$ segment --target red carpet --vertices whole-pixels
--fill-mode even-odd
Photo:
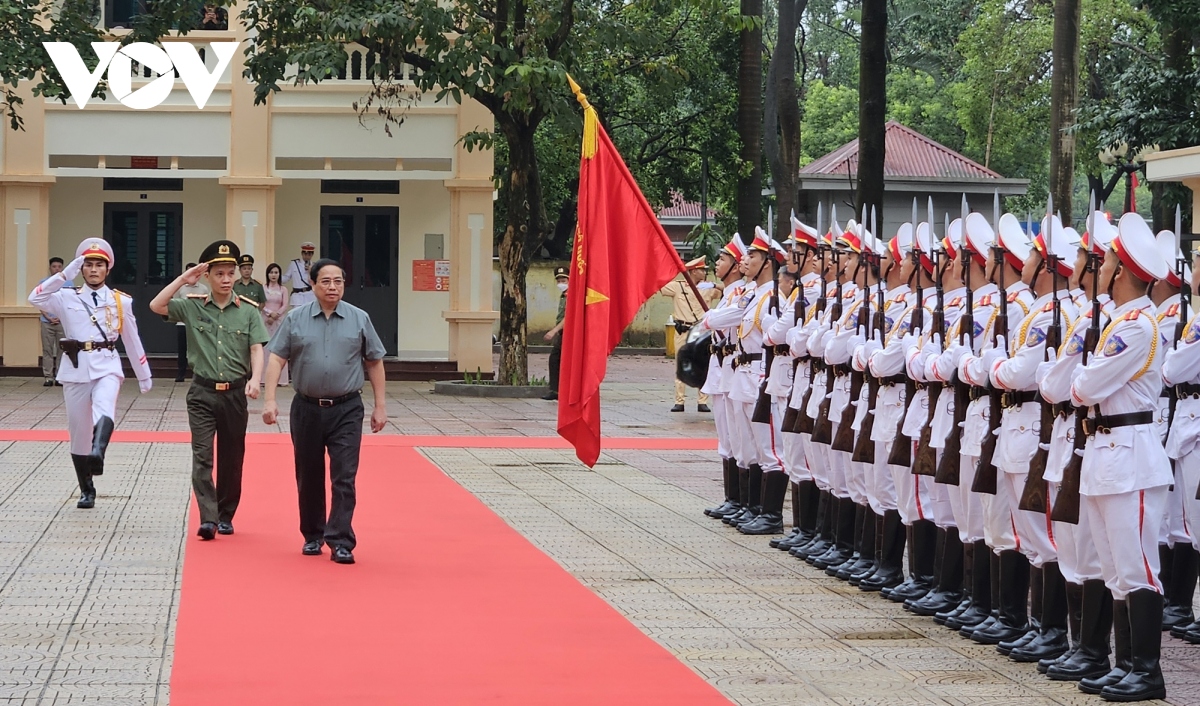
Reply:
[[[203,543],[194,537],[198,519],[193,505],[186,551],[171,688],[173,706],[401,704],[627,705],[728,704],[724,697],[503,522],[475,498],[411,448],[372,444],[364,446],[358,484],[356,566],[335,566],[328,556],[302,557],[290,449],[254,437],[247,452],[244,495],[236,521],[237,535]]]

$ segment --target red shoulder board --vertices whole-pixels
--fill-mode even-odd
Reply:
[[[1042,310],[1044,312],[1050,312],[1054,310],[1054,301],[1050,301],[1044,306]]]
[[[1166,312],[1166,316],[1170,317],[1174,317],[1178,315],[1179,311],[1179,304],[1175,303],[1170,306]]]
[[[946,305],[952,307],[956,307],[961,305],[963,301],[963,297],[956,297]]]
[[[1140,309],[1135,308],[1127,313],[1123,318],[1123,320],[1128,321],[1133,321],[1138,319],[1141,313]]]
[[[992,295],[988,295],[984,297],[979,301],[979,306],[990,306],[992,303]]]
[[[1018,300],[1019,296],[1019,292],[1014,292],[1009,294],[1007,298],[1007,303],[1014,303]]]

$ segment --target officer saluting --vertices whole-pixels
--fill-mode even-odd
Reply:
[[[246,428],[248,419],[247,397],[258,399],[263,361],[262,346],[270,339],[256,306],[232,292],[240,253],[237,245],[227,239],[211,243],[202,253],[199,265],[186,271],[158,294],[150,304],[151,311],[187,325],[188,355],[194,374],[187,401],[193,458],[193,487],[201,519],[198,535],[205,540],[212,540],[216,534],[234,534],[232,520],[240,499]],[[184,284],[193,285],[206,273],[210,294],[191,294],[184,298],[172,298]],[[217,447],[217,484],[213,485],[213,438],[215,434]]]
[[[248,254],[241,254],[238,260],[238,269],[242,277],[232,285],[234,294],[248,300],[260,309],[266,300],[265,290],[262,284],[253,278],[254,258]]]
[[[88,238],[78,246],[75,259],[58,274],[44,281],[29,294],[28,302],[61,320],[66,338],[61,341],[63,354],[71,364],[60,363],[57,380],[63,384],[70,437],[70,450],[81,492],[77,507],[94,508],[95,492],[92,476],[103,474],[104,455],[114,428],[115,408],[120,386],[124,378],[116,341],[118,337],[122,339],[143,393],[151,389],[151,374],[134,318],[131,296],[106,287],[105,280],[114,258],[111,246],[100,238]],[[84,288],[64,287],[82,273],[86,284]]]
[[[307,241],[301,244],[301,258],[294,259],[290,262],[286,271],[282,276],[281,283],[286,284],[290,283],[292,287],[289,303],[292,309],[302,306],[315,301],[309,270],[315,250],[314,244]]]

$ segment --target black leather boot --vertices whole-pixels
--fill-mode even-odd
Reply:
[[[96,493],[91,474],[91,456],[71,454],[71,456],[81,493],[81,497],[77,502],[77,508],[89,509],[94,507]]]
[[[1120,682],[1132,668],[1131,655],[1131,643],[1130,620],[1128,608],[1126,601],[1121,601],[1111,598],[1114,665],[1110,671],[1100,677],[1080,679],[1078,687],[1081,691],[1091,694],[1100,694],[1103,688]]]
[[[1029,573],[1028,613],[1029,619],[1025,633],[1013,639],[1000,642],[997,646],[997,652],[1006,656],[1010,654],[1013,649],[1028,645],[1039,635],[1041,614],[1043,609],[1043,591],[1042,568],[1030,566]]]
[[[1109,636],[1113,628],[1113,597],[1101,579],[1086,580],[1083,585],[1081,616],[1079,631],[1079,646],[1073,655],[1066,660],[1050,666],[1046,673],[1050,679],[1058,681],[1076,681],[1099,678],[1109,673]]]
[[[874,573],[878,565],[878,536],[880,528],[879,518],[869,506],[864,506],[864,515],[860,552],[860,559],[859,564],[847,578],[849,584],[857,586],[860,582]]]
[[[1166,688],[1160,664],[1161,642],[1161,623],[1164,600],[1163,595],[1149,589],[1141,589],[1131,593],[1126,599],[1127,611],[1130,624],[1131,648],[1131,670],[1117,683],[1103,688],[1100,693],[1104,700],[1126,702],[1166,698]]]
[[[724,502],[717,506],[704,509],[704,515],[718,519],[729,513],[737,502],[733,499],[737,497],[737,469],[735,459],[722,459],[722,469],[725,498]]]
[[[937,577],[936,587],[922,598],[906,603],[905,607],[918,615],[931,616],[943,611],[950,611],[956,608],[962,599],[962,565],[963,551],[957,527],[949,527],[943,530],[939,530],[941,550],[936,573]]]
[[[751,499],[749,485],[750,469],[738,466],[738,481],[740,504],[736,511],[727,514],[722,518],[722,522],[736,527],[748,512]]]
[[[1051,666],[1068,661],[1079,650],[1082,615],[1082,598],[1083,588],[1082,584],[1066,582],[1067,623],[1068,627],[1068,649],[1056,658],[1039,660],[1037,667],[1039,673],[1046,674]]]
[[[1025,556],[1016,550],[1003,550],[999,557],[999,614],[996,623],[988,628],[982,626],[971,633],[971,639],[982,644],[994,644],[1019,638],[1027,632],[1029,623],[1027,611],[1030,579],[1030,566]]]
[[[856,504],[849,497],[836,499],[838,508],[834,547],[831,551],[811,562],[814,567],[820,569],[827,569],[831,566],[837,566],[847,561],[853,555],[853,548],[856,512]]]
[[[799,486],[794,482],[790,483],[791,501],[792,529],[785,537],[773,539],[768,543],[770,547],[783,550],[787,550],[796,545],[801,536]]]
[[[841,501],[831,492],[827,492],[827,511],[822,536],[823,541],[814,545],[805,558],[806,563],[812,564],[819,559],[832,555],[837,549],[837,542],[841,510]]]
[[[956,607],[950,610],[936,613],[934,619],[936,623],[944,625],[950,620],[956,618],[971,609],[973,603],[974,543],[961,543],[961,565],[962,569],[961,586],[962,599]]]
[[[1048,562],[1042,566],[1042,607],[1037,636],[1028,643],[1012,650],[1009,655],[1010,659],[1021,663],[1037,662],[1043,659],[1052,660],[1066,652],[1069,647],[1068,634],[1068,613],[1066,583],[1062,575],[1057,562]]]
[[[779,534],[783,532],[783,525],[782,512],[789,481],[786,472],[781,470],[762,473],[762,489],[761,512],[755,519],[738,527],[739,532],[749,535],[758,535]]]
[[[115,427],[115,423],[110,417],[102,416],[95,425],[93,431],[93,443],[91,452],[89,456],[92,476],[103,475],[105,454]]]
[[[834,512],[832,504],[832,495],[826,491],[817,489],[816,516],[814,527],[814,535],[810,542],[793,548],[788,552],[792,555],[805,560],[811,555],[818,555],[826,551],[831,540],[831,519]]]
[[[871,564],[871,555],[864,550],[868,514],[869,510],[866,506],[856,503],[854,507],[855,519],[851,557],[845,562],[839,566],[832,566],[825,572],[845,581],[849,581],[850,577],[861,572]]]
[[[911,580],[907,587],[903,584],[888,592],[887,599],[901,604],[908,600],[921,598],[933,588],[935,563],[938,540],[938,531],[935,524],[928,520],[917,520],[912,524],[911,546],[909,557]]]
[[[859,589],[866,592],[890,590],[903,582],[903,561],[905,550],[907,533],[897,510],[887,510],[879,522],[879,530],[877,539],[878,555],[878,566],[873,574],[859,582]]]
[[[998,555],[988,546],[987,552],[989,561],[988,579],[989,583],[989,601],[990,609],[987,618],[980,624],[973,626],[965,626],[958,631],[962,637],[971,638],[975,630],[990,630],[1000,621],[1000,563]]]
[[[1164,582],[1167,597],[1163,615],[1163,630],[1169,630],[1177,626],[1194,623],[1193,600],[1197,583],[1197,553],[1189,543],[1178,542],[1169,550],[1172,567],[1169,586]]]
[[[1190,633],[1195,633],[1200,634],[1200,621],[1193,621],[1192,623],[1182,624],[1171,628],[1170,631],[1171,636],[1181,639],[1186,639],[1186,636]]]
[[[759,464],[751,464],[748,470],[747,482],[748,500],[744,503],[747,508],[738,522],[732,526],[739,527],[754,520],[762,511],[762,494],[763,486],[762,482],[763,470]]]
[[[969,583],[971,595],[971,603],[965,611],[946,620],[945,626],[953,630],[961,630],[965,627],[976,627],[986,621],[991,611],[990,580],[990,563],[992,552],[982,539],[970,544],[970,556]],[[964,582],[967,582],[968,571],[966,567],[967,554],[964,554]]]

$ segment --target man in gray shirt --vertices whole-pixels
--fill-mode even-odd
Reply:
[[[372,434],[381,431],[387,422],[383,357],[386,351],[365,311],[342,301],[346,276],[338,263],[328,258],[312,263],[310,274],[317,300],[291,309],[267,347],[271,355],[266,374],[263,419],[268,426],[277,422],[276,388],[283,365],[289,364],[295,393],[290,410],[290,430],[293,443],[300,511],[300,529],[305,541],[303,555],[321,555],[323,543],[330,545],[332,561],[351,565],[356,541],[351,522],[356,500],[355,482],[359,461],[365,408],[360,395],[365,371],[371,382],[375,399],[371,422]],[[328,451],[332,504],[326,517],[325,494],[325,455]]]

